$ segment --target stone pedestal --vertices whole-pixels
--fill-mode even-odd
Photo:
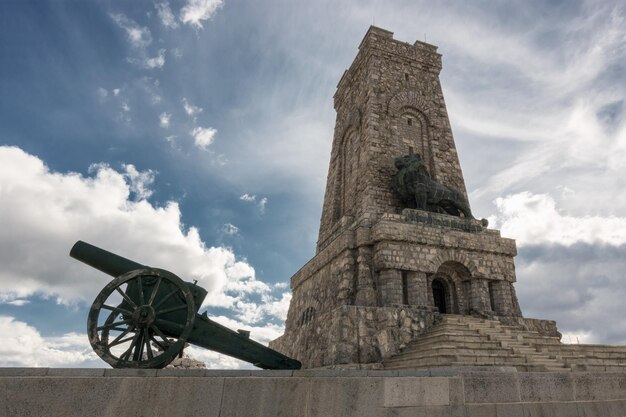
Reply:
[[[512,285],[515,280],[513,257],[516,253],[514,240],[501,238],[498,231],[484,228],[479,221],[462,219],[447,215],[405,209],[402,214],[384,214],[367,226],[358,220],[338,231],[334,240],[291,278],[293,295],[287,320],[285,335],[273,342],[270,346],[300,360],[306,368],[352,363],[378,363],[429,329],[442,307],[435,305],[433,283],[437,280],[443,287],[446,313],[515,317],[521,317]]]

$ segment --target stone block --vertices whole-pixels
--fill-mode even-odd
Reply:
[[[426,377],[430,376],[430,369],[402,369],[397,371],[398,372],[398,376],[403,377],[413,376],[416,377]]]
[[[105,369],[104,375],[108,377],[157,377],[157,369],[125,369]]]
[[[398,376],[398,371],[396,370],[368,370],[367,372],[367,376],[372,377],[393,377]]]
[[[290,370],[253,370],[251,371],[250,372],[250,376],[255,377],[291,377],[294,371]]]
[[[606,417],[614,417],[609,415],[609,411],[606,404],[601,402],[576,402],[577,406],[577,416],[582,417],[595,417],[599,416]]]
[[[394,378],[385,378],[383,385],[383,407],[390,407],[432,406],[441,406],[450,404],[450,384],[448,378],[429,377],[425,378],[415,377],[396,377]]]
[[[309,370],[305,369],[303,370],[297,370],[293,371],[293,376],[296,377],[364,377],[368,376],[368,372],[373,372],[375,371],[361,370],[353,370],[331,369],[313,369]]]
[[[442,367],[438,368],[430,368],[430,375],[434,377],[440,377],[457,376],[464,372],[468,372],[464,367]]]
[[[383,378],[313,378],[311,382],[307,414],[303,413],[299,416],[316,417],[343,416],[375,416],[380,407],[383,394]]]
[[[204,377],[207,370],[205,369],[187,369],[167,368],[162,369],[158,369],[156,373],[157,377]]]
[[[50,377],[100,377],[104,376],[105,372],[105,368],[49,368],[46,375]]]
[[[491,373],[485,372],[483,373],[473,373],[463,374],[462,378],[464,382],[464,395],[466,404],[473,403],[497,403],[520,402],[519,382],[516,373]]]
[[[626,373],[574,373],[572,376],[574,383],[574,388],[577,401],[617,400],[626,400]]]
[[[465,406],[426,406],[424,407],[414,407],[392,408],[384,408],[380,410],[376,410],[374,415],[372,413],[362,416],[365,417],[375,416],[378,417],[467,417]]]
[[[0,378],[0,393],[6,394],[6,416],[17,417],[50,416],[77,417],[104,417],[135,416],[168,417],[174,415],[182,415],[186,417],[219,416],[223,384],[223,379],[215,379],[177,378],[174,384],[170,378],[109,378],[105,377],[99,378],[26,377],[22,378]]]
[[[500,404],[496,404],[496,413],[497,417],[525,417],[524,404],[518,403],[502,403]]]
[[[48,368],[33,368],[11,367],[5,367],[7,368],[0,367],[0,377],[6,377],[29,376],[44,376],[48,373]]]
[[[450,405],[461,405],[465,404],[464,391],[463,382],[461,378],[448,378],[449,382],[449,389]]]
[[[233,369],[229,370],[227,369],[223,370],[213,369],[204,370],[204,376],[209,377],[246,377],[251,375],[252,370],[241,370]]]
[[[523,402],[558,401],[574,401],[574,386],[571,374],[565,373],[520,373],[518,376],[520,391],[520,397]]]
[[[467,417],[498,417],[497,413],[497,409],[495,404],[469,404],[465,406],[466,412]]]
[[[626,416],[626,400],[619,400],[617,401],[609,401],[605,403],[606,411],[605,416],[612,417],[622,417]]]
[[[307,395],[309,388],[310,380],[306,378],[265,378],[261,377],[255,378],[225,378],[224,384],[223,398],[221,404],[221,412],[220,417],[276,416],[292,417],[301,417],[306,415]]]
[[[553,403],[524,403],[524,417],[573,417],[578,416],[578,405],[574,402],[557,402]],[[597,417],[605,417],[604,415]]]

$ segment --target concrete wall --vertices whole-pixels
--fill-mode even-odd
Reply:
[[[441,368],[428,370],[382,371],[272,371],[144,370],[12,368],[0,368],[0,416],[93,416],[168,416],[221,416],[292,416],[296,417],[333,416],[381,417],[388,416],[474,416],[497,417],[533,416],[568,417],[582,416],[614,417],[626,415],[626,373],[518,373],[506,368],[480,369]]]

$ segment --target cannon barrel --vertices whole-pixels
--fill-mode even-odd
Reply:
[[[167,351],[163,358],[145,361],[141,359],[144,346],[149,350],[149,339],[156,334],[165,337],[173,337],[179,339],[177,350],[182,348],[183,341],[246,361],[265,369],[300,369],[301,363],[250,339],[247,332],[233,331],[209,319],[205,311],[201,316],[197,312],[207,294],[205,289],[189,282],[184,282],[168,271],[148,267],[82,241],[77,241],[71,250],[70,256],[96,269],[116,278],[103,289],[90,310],[88,329],[92,346],[98,355],[114,367],[136,367],[165,366],[171,359],[171,350]],[[132,360],[128,356],[114,357],[107,349],[130,339],[137,339],[142,341]],[[128,283],[123,293],[122,303],[117,306],[106,304],[108,297],[115,289],[121,293],[120,285]],[[112,312],[104,323],[97,323],[102,307]],[[121,335],[112,340],[108,337],[111,331],[122,331]],[[138,332],[138,336],[123,340],[122,337]],[[171,297],[175,293],[179,293],[180,297]],[[115,321],[120,314],[122,321]]]
[[[113,277],[117,277],[126,273],[148,267],[146,266],[95,246],[82,241],[77,241],[70,251],[70,256],[92,267]],[[191,292],[194,299],[196,311],[202,304],[207,294],[206,290],[190,282],[184,282]]]
[[[256,366],[263,369],[300,369],[302,364],[300,362],[255,341],[250,339],[248,335],[236,332],[211,320],[205,315],[197,315],[191,332],[188,339],[189,343],[251,363]]]
[[[70,252],[70,256],[92,267],[113,277],[116,277],[133,270],[144,268],[145,266],[138,263],[115,254],[82,241],[77,241],[72,248]]]

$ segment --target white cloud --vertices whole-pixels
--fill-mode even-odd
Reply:
[[[248,202],[254,202],[256,199],[256,195],[250,195],[246,193],[241,196],[240,195],[240,200],[242,200]]]
[[[153,192],[150,188],[154,182],[156,172],[152,170],[141,171],[141,172],[136,169],[134,165],[130,164],[124,164],[123,167],[125,171],[124,176],[131,192],[133,192],[138,200],[144,200],[150,197]],[[105,167],[106,170],[109,167]]]
[[[246,193],[240,196],[240,200],[247,202],[253,203],[257,202],[257,206],[261,214],[265,213],[266,206],[268,202],[268,198],[266,197],[258,198],[258,203],[257,200],[257,196],[255,195],[251,195]]]
[[[537,244],[554,243],[564,245],[571,245],[577,243],[620,245],[626,243],[626,218],[613,216],[609,217],[591,216],[577,217],[565,214],[558,210],[555,201],[549,194],[533,194],[529,192],[522,192],[494,200],[499,213],[489,219],[494,228],[500,228],[503,236],[516,238],[519,246]]]
[[[580,332],[562,332],[562,337],[560,341],[566,344],[591,344],[595,342],[593,333],[584,331]]]
[[[203,28],[202,21],[210,19],[217,9],[223,5],[223,0],[187,0],[187,2],[180,12],[180,19],[183,23],[188,24],[198,29]]]
[[[0,366],[7,367],[46,367],[103,366],[101,362],[90,346],[86,334],[69,333],[59,337],[44,337],[33,327],[10,316],[0,316],[0,332],[3,336],[3,342],[0,346]]]
[[[265,311],[256,299],[260,296],[272,302],[272,289],[264,283],[256,279],[254,269],[244,261],[238,260],[232,250],[221,247],[209,247],[201,240],[197,228],[183,226],[178,203],[170,202],[163,206],[152,205],[146,198],[150,195],[149,185],[154,181],[154,173],[150,171],[139,172],[134,166],[127,165],[121,173],[104,164],[93,165],[91,175],[86,177],[76,173],[59,173],[50,171],[40,159],[14,147],[1,146],[0,152],[0,231],[0,298],[9,301],[23,299],[36,294],[46,297],[54,297],[59,303],[70,304],[92,300],[98,292],[111,278],[68,257],[69,248],[78,240],[86,241],[147,265],[161,267],[172,271],[188,282],[195,279],[209,292],[204,306],[218,306],[233,309],[233,314],[250,315],[237,312],[239,302],[248,311],[255,308],[263,313],[254,317],[273,317],[274,311]],[[137,198],[131,199],[133,192]]]
[[[207,128],[197,127],[192,130],[191,134],[194,138],[194,142],[196,146],[201,149],[206,150],[214,141],[217,130],[213,128],[209,127]]]
[[[159,123],[160,127],[165,128],[169,128],[171,116],[172,115],[165,112],[164,112],[159,115]]]
[[[234,225],[230,223],[227,223],[222,226],[222,230],[225,234],[230,235],[234,235],[238,234],[239,230],[239,228]]]
[[[165,2],[156,4],[155,7],[157,9],[157,13],[162,23],[165,27],[174,29],[178,27],[178,23],[170,7],[169,3],[166,0]]]
[[[151,58],[147,58],[145,59],[143,64],[147,69],[151,69],[162,68],[165,64],[165,54],[166,50],[161,48],[158,52],[157,56]]]
[[[114,96],[118,96],[120,94],[121,90],[118,88],[116,88],[112,90]]]
[[[122,14],[110,14],[111,17],[126,33],[128,40],[133,47],[140,48],[144,48],[151,44],[152,38],[150,31],[147,27],[142,27],[136,23],[136,22]]]
[[[22,306],[30,303],[30,300],[24,299],[19,298],[16,293],[3,293],[5,294],[0,293],[0,305],[3,304],[11,305],[16,306]]]
[[[190,104],[186,97],[182,99],[184,109],[187,114],[191,116],[195,116],[203,111],[203,109],[194,105]]]

